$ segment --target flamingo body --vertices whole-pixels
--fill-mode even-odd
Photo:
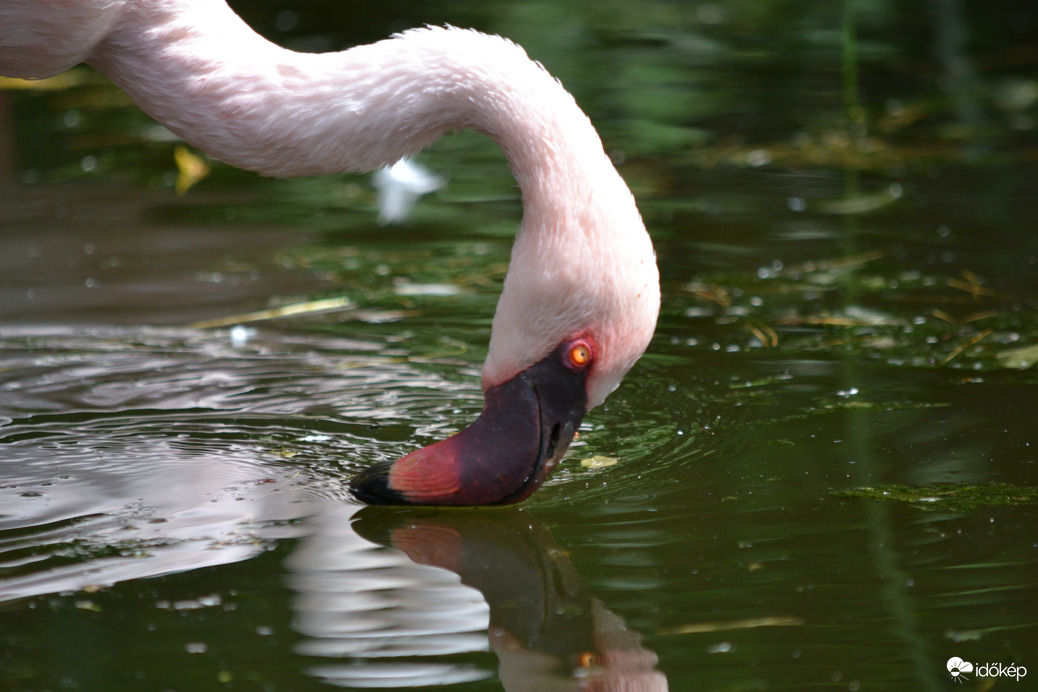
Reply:
[[[368,500],[457,504],[515,501],[535,490],[560,457],[585,411],[601,403],[645,350],[654,329],[660,301],[659,280],[653,249],[630,191],[612,165],[593,126],[563,87],[517,45],[501,38],[454,28],[424,28],[337,53],[305,54],[285,50],[256,34],[220,0],[5,0],[0,6],[0,75],[43,78],[85,61],[108,75],[146,111],[186,141],[229,164],[277,177],[374,170],[417,152],[451,129],[474,129],[500,145],[522,190],[524,212],[495,318],[482,378],[487,400],[479,434],[447,440],[366,475],[359,495]],[[537,459],[500,461],[509,471],[497,473],[486,449],[507,443],[504,430],[490,410],[523,416],[541,442],[528,444]],[[544,401],[546,390],[580,393],[563,403]],[[573,386],[546,387],[544,371],[554,378],[571,377]],[[438,478],[434,491],[418,490],[422,479]],[[514,478],[511,488],[497,489],[496,476]],[[576,350],[590,355],[588,362],[568,360]],[[520,403],[511,409],[503,391]]]

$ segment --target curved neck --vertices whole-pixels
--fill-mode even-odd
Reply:
[[[501,145],[522,187],[551,176],[554,163],[572,169],[571,161],[556,161],[568,153],[603,157],[601,145],[590,123],[561,86],[512,42],[474,32],[433,28],[408,32],[391,39],[337,53],[311,54],[288,51],[260,37],[222,2],[210,0],[129,0],[120,20],[87,60],[104,72],[144,109],[183,139],[232,165],[275,177],[366,171],[394,162],[432,143],[448,130],[470,128],[484,133]],[[565,143],[570,152],[538,149],[543,142]]]

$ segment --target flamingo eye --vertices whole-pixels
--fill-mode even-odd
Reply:
[[[589,365],[593,358],[593,354],[590,345],[583,341],[577,341],[569,346],[567,353],[568,363],[571,367],[578,368],[583,368]]]
[[[591,668],[597,664],[597,656],[592,652],[581,652],[577,658],[577,664],[580,668],[587,669]]]

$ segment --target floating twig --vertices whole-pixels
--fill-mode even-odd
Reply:
[[[204,329],[231,326],[245,323],[269,320],[285,317],[312,314],[348,308],[354,304],[348,297],[338,297],[291,304],[271,309],[194,322],[187,326],[197,329]]]

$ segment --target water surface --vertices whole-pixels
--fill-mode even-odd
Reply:
[[[364,177],[269,181],[221,167],[178,198],[172,144],[88,70],[58,91],[11,92],[18,172],[0,192],[0,687],[7,689],[554,689],[950,689],[949,657],[1033,668],[1022,680],[998,679],[996,689],[1027,689],[1038,672],[1035,394],[1036,126],[1034,13],[1015,8],[1011,27],[992,12],[947,6],[924,16],[878,5],[856,15],[865,137],[843,98],[844,17],[815,2],[788,14],[778,6],[645,4],[632,17],[589,7],[427,5],[433,17],[389,5],[347,28],[337,14],[257,2],[243,8],[266,34],[293,45],[333,48],[426,21],[480,26],[518,38],[578,95],[635,191],[659,252],[665,302],[653,346],[616,393],[587,418],[562,470],[522,507],[445,511],[360,508],[344,490],[353,473],[459,430],[480,410],[479,370],[520,204],[498,152],[474,136],[450,137],[421,158],[450,177],[449,188],[422,201],[402,227],[378,227],[372,190]],[[328,297],[348,299],[335,311],[211,327],[213,320]],[[954,39],[960,23],[972,27],[972,43]]]

